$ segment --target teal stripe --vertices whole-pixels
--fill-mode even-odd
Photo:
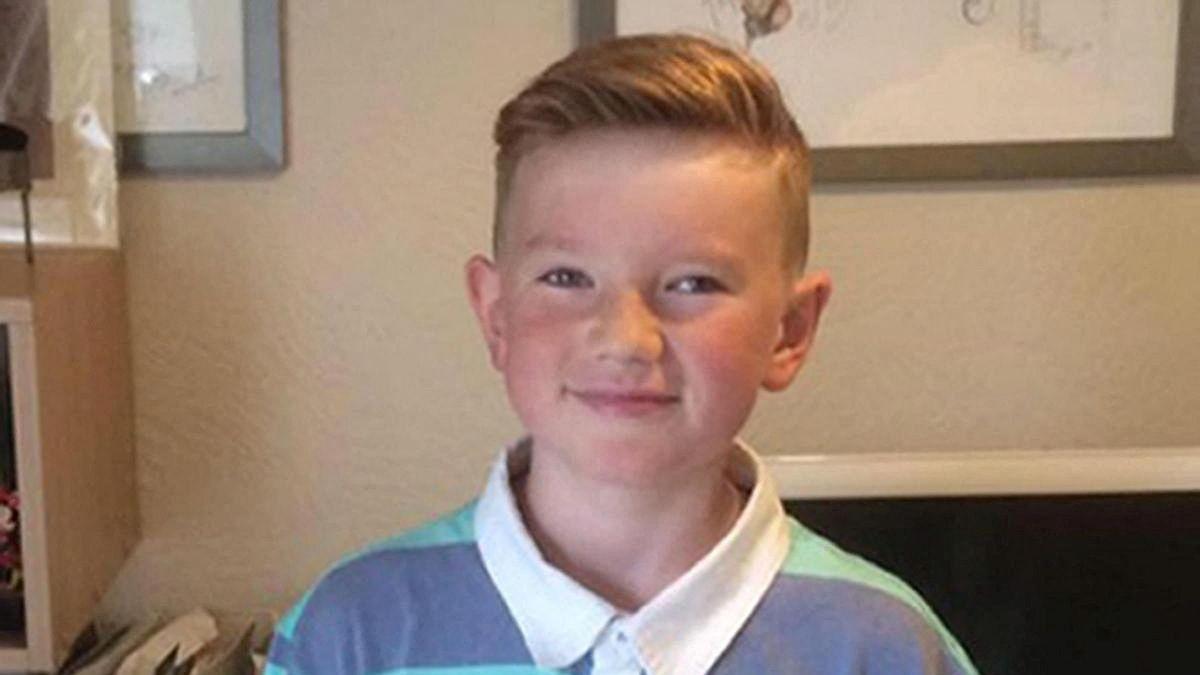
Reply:
[[[263,675],[288,675],[286,670],[272,663],[268,662],[265,666],[263,673]]]
[[[367,554],[383,550],[415,549],[454,544],[470,543],[475,542],[474,517],[477,500],[473,500],[457,510],[414,530],[377,542],[358,554],[353,555],[343,561],[339,565]]]
[[[809,530],[789,516],[792,543],[790,551],[782,566],[782,573],[795,576],[807,576],[841,580],[866,586],[887,594],[905,603],[936,630],[957,662],[968,675],[978,675],[966,652],[922,598],[910,587],[898,578],[866,560],[841,550],[832,543]]]
[[[474,523],[474,516],[477,500],[473,500],[457,510],[414,530],[377,542],[340,560],[323,576],[355,560],[380,551],[417,549],[438,546],[475,542]],[[311,588],[293,607],[278,624],[277,631],[289,640],[293,638],[295,629],[312,594]]]
[[[290,641],[293,639],[295,629],[304,609],[312,594],[311,588],[304,595],[279,622],[276,627],[276,632]],[[263,675],[270,675],[268,672]]]

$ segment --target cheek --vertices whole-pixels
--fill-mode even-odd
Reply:
[[[700,393],[704,397],[703,406],[713,414],[728,418],[732,423],[739,424],[749,413],[768,368],[774,336],[761,329],[760,325],[754,322],[726,322],[721,325],[710,327],[692,341],[688,361],[694,377],[704,383]]]
[[[522,310],[511,314],[508,318],[509,332],[507,336],[507,357],[503,372],[510,399],[519,416],[525,419],[537,409],[538,401],[555,394],[560,384],[561,365],[569,352],[570,325],[554,312]]]
[[[748,344],[732,334],[724,334],[718,338],[708,340],[694,352],[693,368],[702,371],[704,379],[709,384],[707,388],[715,395],[735,395],[739,392],[748,389],[755,389],[764,372],[763,361],[757,351],[748,348]]]
[[[571,346],[580,325],[587,317],[589,310],[585,303],[534,291],[522,297],[512,305],[506,315],[506,321],[510,329],[510,347],[530,357],[540,355],[544,357],[554,355],[562,356]]]
[[[764,374],[773,346],[774,332],[768,322],[747,312],[735,312],[699,329],[693,336],[693,352],[698,365],[711,374],[712,378],[731,383],[748,380],[757,380]]]
[[[510,314],[507,321],[510,327],[509,338],[509,348],[515,358],[526,367],[547,363],[548,359],[559,353],[568,345],[572,322],[565,313],[552,307],[540,306],[520,307]]]

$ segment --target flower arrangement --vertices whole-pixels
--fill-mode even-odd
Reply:
[[[20,502],[17,492],[0,487],[0,588],[12,592],[20,592],[22,584],[22,574],[20,548],[19,516]]]

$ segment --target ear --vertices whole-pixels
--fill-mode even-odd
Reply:
[[[489,351],[491,364],[498,370],[502,370],[506,361],[506,352],[505,329],[503,313],[500,309],[501,289],[500,276],[495,264],[485,256],[477,254],[471,257],[465,265],[465,275],[469,301],[477,319]]]
[[[763,387],[769,391],[781,391],[790,385],[803,364],[812,346],[819,320],[829,300],[832,290],[831,278],[823,271],[809,274],[795,281],[789,292],[788,303],[780,323],[779,339],[774,349],[769,367],[763,381]]]

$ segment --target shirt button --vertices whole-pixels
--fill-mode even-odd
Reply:
[[[618,632],[616,637],[618,642],[622,643],[626,643],[628,640],[627,634],[623,632]]]

